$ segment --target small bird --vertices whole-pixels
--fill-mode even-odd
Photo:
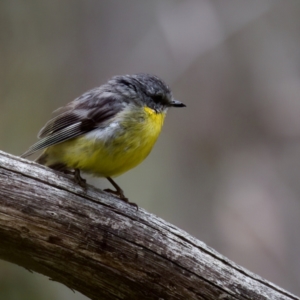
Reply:
[[[153,75],[141,73],[133,75],[114,76],[106,83],[85,93],[65,106],[54,111],[57,115],[48,121],[38,134],[39,141],[29,148],[21,157],[26,157],[39,150],[44,149],[41,155],[35,161],[63,173],[74,174],[75,180],[81,187],[86,187],[86,181],[80,176],[80,171],[100,177],[106,177],[116,190],[107,189],[103,190],[116,195],[122,200],[136,206],[136,204],[129,202],[123,191],[112,178],[117,176],[135,167],[147,157],[160,134],[167,110],[171,107],[186,107],[183,103],[174,99],[168,86],[159,78]]]

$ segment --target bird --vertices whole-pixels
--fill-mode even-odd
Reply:
[[[103,190],[117,196],[122,200],[133,205],[138,206],[126,198],[123,189],[111,178],[121,175],[141,163],[148,155],[152,149],[161,131],[167,111],[172,107],[185,107],[186,105],[179,101],[174,99],[171,91],[167,84],[157,76],[144,73],[129,75],[121,75],[115,76],[99,87],[90,90],[64,106],[54,111],[55,116],[47,122],[38,134],[38,141],[20,156],[27,157],[40,150],[44,150],[35,162],[55,170],[74,175],[75,182],[86,189],[86,180],[81,177],[80,171],[99,177],[106,177],[116,190],[108,189]]]

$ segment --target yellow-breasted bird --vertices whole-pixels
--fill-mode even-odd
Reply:
[[[22,157],[28,156],[39,150],[44,149],[43,153],[38,157],[36,161],[53,169],[68,173],[74,170],[75,179],[81,186],[85,186],[85,180],[81,178],[80,171],[86,172],[99,177],[106,177],[116,189],[115,191],[109,189],[104,190],[119,196],[123,200],[128,202],[122,189],[113,181],[112,177],[118,176],[136,166],[148,156],[160,133],[167,110],[171,107],[185,107],[184,104],[174,99],[169,88],[162,80],[155,76],[141,73],[134,75],[115,76],[102,86],[92,89],[65,106],[56,110],[57,116],[48,121],[38,134],[39,141],[25,152]]]

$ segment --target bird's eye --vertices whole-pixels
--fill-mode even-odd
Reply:
[[[154,95],[151,97],[155,103],[163,103],[164,101],[164,99],[162,95],[157,94],[155,95]]]

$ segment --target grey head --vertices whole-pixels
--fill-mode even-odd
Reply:
[[[115,76],[106,84],[106,88],[110,87],[112,89],[111,92],[116,92],[122,95],[124,101],[132,102],[133,101],[140,106],[147,106],[151,108],[157,112],[161,112],[165,110],[170,107],[185,107],[186,105],[181,102],[174,99],[170,90],[166,83],[159,78],[157,76],[143,73],[138,73],[140,74],[130,75]]]

